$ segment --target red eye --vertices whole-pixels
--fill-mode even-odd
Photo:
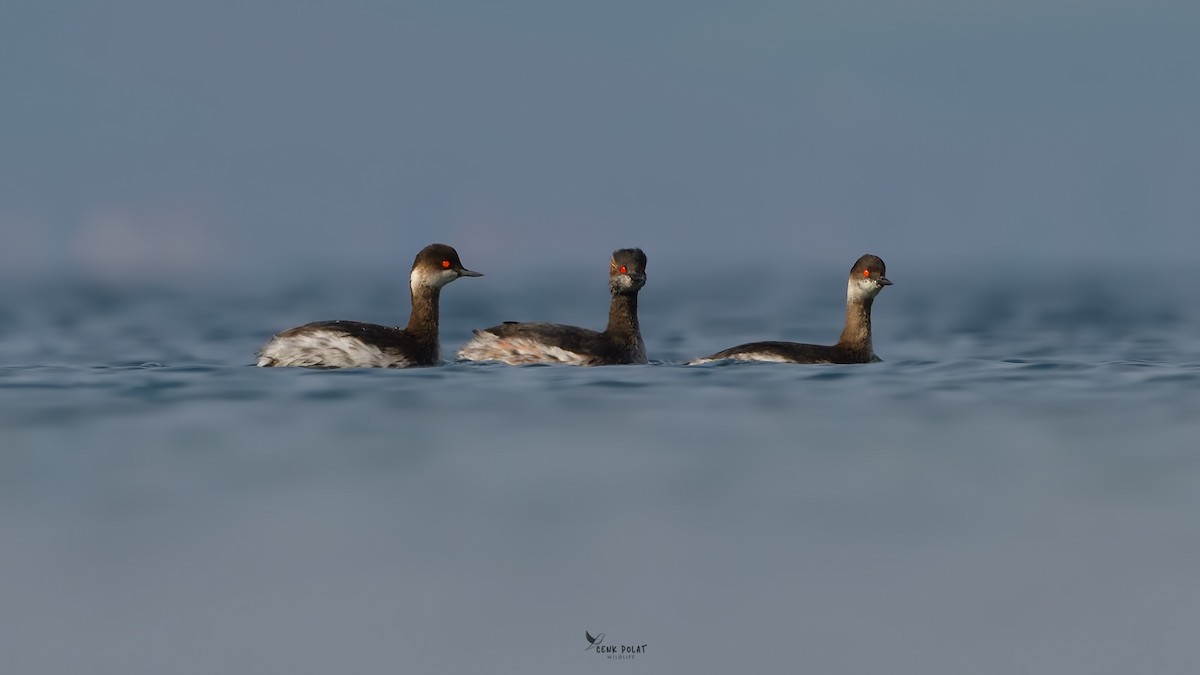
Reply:
[[[622,265],[619,269],[621,274],[626,274],[627,272],[627,267]]]
[[[448,260],[443,260],[441,264],[444,269],[449,269],[451,266],[451,262]]]
[[[864,270],[863,272],[863,276],[869,278],[870,276],[870,271],[868,270]]]

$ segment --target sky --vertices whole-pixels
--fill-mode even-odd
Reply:
[[[958,262],[1090,265],[1189,264],[1200,236],[1200,4],[1193,2],[879,0],[711,2],[707,0],[315,2],[109,0],[105,2],[21,1],[5,4],[0,31],[0,276],[71,276],[122,281],[246,279],[304,274],[407,269],[417,249],[436,240],[456,245],[469,268],[527,270],[543,264],[604,266],[612,248],[641,246],[656,270],[698,270],[721,264],[781,267],[852,261],[864,251],[884,256],[890,271]]]

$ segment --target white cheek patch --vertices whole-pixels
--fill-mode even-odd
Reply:
[[[455,271],[449,269],[433,271],[418,267],[411,272],[410,277],[410,287],[414,290],[420,287],[426,287],[439,288],[456,279],[458,275]]]
[[[621,274],[617,273],[610,276],[610,287],[623,292],[638,290],[644,286],[646,280],[644,276],[636,278],[630,274]]]
[[[519,365],[541,363],[554,363],[568,365],[590,365],[591,358],[528,338],[517,338],[501,337],[481,331],[458,353],[458,359],[472,361],[496,361],[511,365]]]
[[[335,331],[317,330],[288,336],[274,338],[260,351],[259,366],[322,367],[332,368],[355,367],[407,367],[411,362],[402,355],[385,353],[377,347],[361,340]]]
[[[849,279],[847,293],[847,299],[852,301],[857,300],[863,300],[874,297],[878,293],[881,288],[875,281],[865,277],[860,277],[856,275]]]

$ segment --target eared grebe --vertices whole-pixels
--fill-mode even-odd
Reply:
[[[837,344],[830,346],[785,342],[756,342],[733,347],[688,363],[694,365],[725,359],[809,364],[822,363],[840,364],[863,363],[881,360],[872,352],[871,311],[874,298],[886,286],[893,283],[885,277],[885,264],[879,257],[868,254],[860,257],[851,269],[847,291],[845,327]]]
[[[257,365],[261,367],[288,366],[327,368],[350,367],[391,367],[396,368],[437,365],[441,360],[439,341],[439,296],[442,287],[460,277],[478,277],[482,274],[464,268],[455,249],[445,244],[433,244],[423,249],[415,258],[410,275],[412,309],[407,327],[403,329],[352,321],[324,321],[311,323],[286,330],[272,337],[259,352]]]
[[[637,313],[638,291],[645,285],[647,257],[640,249],[622,249],[614,252],[610,264],[610,289],[612,297],[607,328],[604,332],[557,324],[508,322],[492,327],[474,331],[475,336],[458,354],[459,359],[473,361],[498,361],[512,365],[536,363],[555,363],[587,366],[647,363],[646,351],[640,331]]]

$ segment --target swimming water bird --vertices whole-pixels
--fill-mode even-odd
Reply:
[[[842,364],[863,363],[881,360],[874,354],[872,345],[871,312],[874,299],[884,287],[893,283],[885,276],[885,264],[879,257],[868,254],[859,258],[851,269],[847,290],[845,327],[837,344],[830,346],[777,341],[748,343],[727,349],[688,363],[694,365],[727,359],[747,361],[761,361],[806,364]]]
[[[257,365],[261,367],[288,366],[323,368],[358,367],[382,367],[399,368],[436,365],[441,362],[439,338],[439,300],[442,287],[460,277],[477,277],[483,275],[464,268],[455,249],[445,244],[431,244],[417,254],[410,274],[411,312],[407,326],[403,329],[353,321],[320,321],[289,329],[274,335],[259,351]]]
[[[647,258],[641,249],[614,250],[610,263],[609,287],[612,296],[607,329],[601,332],[560,324],[507,322],[488,328],[474,331],[475,337],[458,352],[458,359],[470,361],[497,361],[512,365],[550,363],[588,366],[647,363],[646,349],[640,332],[637,312],[638,292],[645,285]]]

